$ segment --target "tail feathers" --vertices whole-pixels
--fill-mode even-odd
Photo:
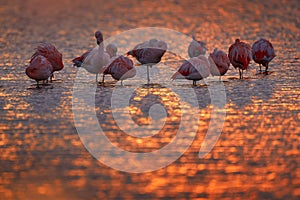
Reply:
[[[180,72],[176,72],[171,78],[171,80],[178,79],[184,79],[184,77]]]
[[[74,59],[75,60],[71,60],[73,61],[73,66],[80,67],[81,67],[83,62],[79,61]]]
[[[130,55],[134,57],[136,56],[136,50],[133,50],[129,51],[125,54],[128,56]]]

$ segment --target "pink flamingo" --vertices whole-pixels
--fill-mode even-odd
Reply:
[[[96,82],[98,82],[98,74],[100,70],[104,67],[110,62],[110,58],[109,54],[104,51],[103,36],[102,32],[100,31],[96,31],[95,34],[96,41],[98,46],[94,48],[89,50],[80,56],[73,59],[72,61],[74,66],[81,67],[82,67],[88,71],[89,73],[96,74]]]
[[[252,57],[255,62],[259,64],[260,70],[261,72],[261,65],[265,66],[265,70],[267,73],[268,69],[268,65],[271,60],[275,57],[276,57],[274,49],[272,45],[268,40],[264,39],[261,39],[257,41],[252,45]]]
[[[193,40],[190,44],[188,48],[188,54],[190,58],[199,56],[200,55],[205,55],[207,49],[206,47],[206,43],[201,41],[197,41],[195,37],[196,36],[192,36]]]
[[[130,55],[134,57],[142,64],[146,64],[147,66],[147,77],[148,85],[150,82],[149,71],[149,67],[153,67],[151,66],[160,62],[162,57],[165,53],[167,49],[167,44],[163,41],[162,41],[155,39],[151,39],[151,40],[144,42],[135,46],[134,49],[128,52],[127,55]]]
[[[247,70],[249,64],[251,59],[251,48],[249,44],[242,42],[238,39],[236,39],[235,43],[230,46],[228,56],[232,65],[235,67],[233,68],[238,68],[239,70],[240,79],[244,78],[243,77],[243,70]]]
[[[37,87],[39,87],[39,81],[44,80],[48,80],[48,78],[52,75],[53,69],[51,62],[45,57],[41,55],[36,55],[31,59],[30,64],[26,69],[25,72],[28,77],[35,80],[37,83]]]
[[[52,78],[54,78],[54,74],[53,76],[54,71],[59,71],[63,69],[64,65],[62,59],[62,54],[57,50],[55,46],[49,43],[44,42],[37,46],[35,53],[32,55],[30,63],[35,57],[36,57],[40,55],[44,57],[50,62],[52,66],[52,70],[50,78],[50,82],[52,82]]]
[[[177,79],[184,79],[193,80],[193,84],[194,86],[196,85],[196,81],[201,80],[208,77],[210,73],[210,68],[209,63],[206,57],[202,55],[199,55],[201,56],[191,58],[183,63],[178,70],[171,78],[172,80]]]
[[[221,76],[223,76],[228,70],[230,65],[230,61],[226,53],[223,51],[216,49],[215,48],[213,53],[210,53],[209,59],[210,65],[210,73],[214,76],[219,76],[220,80],[221,80]]]
[[[133,64],[132,60],[122,55],[118,57],[106,67],[102,68],[99,72],[105,74],[103,75],[109,74],[116,80],[121,80],[121,85],[123,85],[122,81],[126,79],[134,77],[136,75],[136,71],[133,65]]]

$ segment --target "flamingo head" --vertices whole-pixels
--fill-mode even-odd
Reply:
[[[239,43],[240,41],[240,39],[236,39],[235,42],[235,43]]]
[[[116,56],[117,51],[118,49],[117,50],[117,45],[115,43],[111,43],[107,45],[106,48],[106,52],[110,55],[111,59],[112,57]]]
[[[95,33],[95,37],[98,45],[102,43],[103,41],[103,35],[101,31],[96,31]]]

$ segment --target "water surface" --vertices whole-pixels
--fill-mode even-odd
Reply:
[[[300,123],[299,80],[300,74],[299,51],[300,1],[199,1],[195,0],[183,1],[170,0],[164,1],[104,1],[88,0],[83,2],[78,0],[45,1],[25,0],[0,1],[0,153],[0,199],[208,199],[300,199]],[[121,86],[109,77],[107,85],[97,87],[95,97],[95,108],[98,119],[112,143],[127,151],[138,152],[150,152],[161,148],[166,145],[175,137],[180,119],[179,105],[175,94],[168,90],[162,83],[171,84],[179,88],[189,88],[194,90],[198,100],[199,120],[196,136],[192,144],[178,160],[168,166],[156,171],[139,174],[123,172],[107,167],[92,156],[83,145],[74,125],[72,107],[72,95],[77,69],[72,67],[71,59],[81,54],[86,50],[95,46],[94,31],[101,28],[106,38],[130,29],[149,26],[169,28],[197,38],[206,42],[209,51],[218,48],[227,52],[228,47],[238,38],[251,44],[261,37],[267,38],[273,43],[277,56],[270,64],[271,75],[256,74],[257,65],[252,61],[250,69],[245,74],[246,80],[237,80],[238,72],[231,67],[228,73],[223,77],[226,94],[226,117],[222,133],[212,151],[204,159],[199,159],[198,153],[208,128],[213,108],[207,87],[202,82],[192,89],[189,81],[176,81],[171,83],[160,77],[155,77],[156,86],[148,87],[138,83],[138,87],[131,99],[129,108],[132,119],[137,125],[146,125],[151,122],[148,113],[153,102],[166,106],[168,117],[163,128],[155,137],[139,139],[126,134],[120,130],[113,119],[110,101],[112,91]],[[55,74],[55,83],[37,90],[34,82],[25,75],[24,70],[37,44],[43,41],[52,42],[63,53],[64,69]],[[162,62],[167,64],[174,70],[180,65],[181,61],[168,52]],[[89,126],[89,120],[83,117],[82,126]],[[94,78],[81,84],[93,85]],[[126,163],[120,155],[115,161]],[[186,125],[187,136],[193,127]],[[126,88],[137,87],[133,84],[127,84]],[[215,84],[210,77],[207,84]]]

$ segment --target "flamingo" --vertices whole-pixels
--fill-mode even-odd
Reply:
[[[117,53],[117,49],[118,51],[117,46],[115,43],[111,43],[107,45],[106,48],[106,52],[109,54],[110,58],[116,57]]]
[[[30,64],[26,69],[25,72],[28,77],[35,80],[37,83],[37,88],[39,88],[39,81],[44,80],[48,80],[48,78],[52,75],[53,71],[53,66],[49,60],[45,57],[41,55],[36,55],[31,59]]]
[[[189,80],[193,80],[193,86],[197,85],[196,84],[196,81],[201,80],[208,77],[210,73],[210,70],[209,63],[206,57],[202,55],[199,55],[201,56],[191,58],[183,63],[178,70],[171,78],[172,80],[177,79],[182,79],[184,78]]]
[[[121,80],[121,85],[123,85],[122,81],[126,79],[134,77],[136,75],[136,71],[133,65],[133,63],[131,59],[122,55],[118,57],[106,67],[102,68],[100,71],[100,73],[107,74],[111,74],[112,77],[116,80]]]
[[[89,50],[80,56],[73,59],[72,61],[74,66],[81,67],[82,67],[88,71],[89,73],[96,74],[96,81],[98,84],[98,74],[100,70],[110,62],[110,58],[109,54],[104,51],[103,39],[103,35],[101,31],[96,31],[95,34],[96,41],[98,46],[94,48]]]
[[[111,43],[107,45],[106,48],[106,52],[109,54],[110,58],[110,62],[114,61],[115,58],[116,60],[117,56],[117,51],[118,49],[116,44],[115,43]],[[105,75],[103,72],[102,84],[104,84],[104,81]],[[122,84],[122,81],[121,82]]]
[[[50,62],[52,66],[52,70],[50,78],[50,82],[52,82],[52,78],[54,78],[54,74],[53,76],[54,71],[59,71],[63,69],[64,65],[62,59],[62,54],[57,50],[55,46],[49,43],[45,42],[43,42],[35,48],[35,53],[32,55],[30,63],[36,57],[40,55],[44,57]]]
[[[230,61],[226,53],[223,51],[216,49],[215,48],[213,53],[210,53],[209,59],[210,65],[210,73],[214,76],[219,76],[220,80],[221,80],[221,76],[223,76],[228,70],[230,65]]]
[[[276,57],[274,49],[272,45],[268,40],[264,39],[261,39],[257,41],[252,45],[252,57],[255,62],[259,64],[260,70],[261,73],[262,69],[261,71],[261,65],[265,66],[265,70],[267,73],[268,69],[268,65],[271,60],[275,57]]]
[[[233,44],[229,47],[229,51],[228,56],[232,65],[235,67],[233,68],[238,68],[239,70],[239,74],[241,80],[243,77],[243,70],[247,70],[249,64],[251,59],[251,48],[249,44],[242,42],[238,39],[236,39],[234,44]]]
[[[163,41],[162,41],[155,39],[151,39],[151,40],[141,43],[135,46],[134,49],[128,52],[127,55],[130,55],[134,57],[142,64],[146,64],[147,66],[147,77],[148,85],[150,82],[149,71],[149,67],[151,67],[155,64],[159,63],[160,62],[162,57],[165,53],[167,49],[167,44]]]
[[[201,41],[197,41],[195,37],[196,36],[192,36],[193,40],[190,44],[188,48],[188,54],[190,58],[199,56],[200,55],[205,55],[207,49],[206,47],[206,43]]]

